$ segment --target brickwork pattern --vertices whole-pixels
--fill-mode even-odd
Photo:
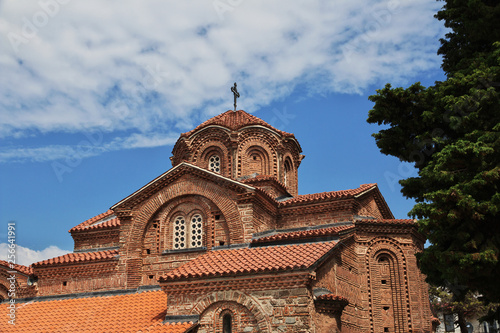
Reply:
[[[210,156],[217,154],[221,159],[221,174],[234,179],[256,173],[262,175],[274,176],[277,180],[283,183],[292,195],[298,195],[298,187],[297,170],[303,157],[300,146],[292,134],[280,131],[259,119],[243,111],[229,112],[229,111],[202,124],[192,131],[181,135],[172,152],[172,165],[176,166],[183,161],[208,169]]]
[[[418,269],[415,254],[423,249],[424,240],[411,220],[395,220],[376,184],[365,184],[350,190],[298,195],[298,169],[304,156],[293,134],[280,131],[244,111],[228,111],[181,135],[173,150],[172,168],[115,205],[108,211],[81,223],[70,230],[77,252],[25,267],[24,275],[17,281],[20,295],[53,295],[135,288],[160,284],[162,289],[153,298],[168,299],[168,303],[157,307],[155,321],[158,328],[167,329],[162,323],[164,316],[199,315],[196,332],[222,332],[224,322],[230,319],[234,332],[290,332],[297,333],[348,332],[431,332],[431,316],[425,279]],[[6,268],[0,264],[0,298],[7,298]],[[220,162],[220,170],[208,164],[214,155]],[[182,236],[174,222],[180,218],[184,221]],[[39,280],[30,286],[27,281],[36,276]],[[142,311],[151,304],[137,304]],[[197,225],[190,225],[194,216]]]
[[[213,292],[208,292],[204,294],[174,295],[168,295],[168,313],[200,314],[200,324],[199,333],[220,332],[221,316],[228,309],[234,316],[237,330],[233,327],[234,332],[314,332],[311,314],[313,307],[310,293],[306,287],[288,289],[278,289],[262,291],[255,290],[244,292],[233,290]]]

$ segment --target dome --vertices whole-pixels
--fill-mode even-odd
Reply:
[[[245,177],[260,175],[270,176],[285,185],[290,194],[297,195],[297,169],[303,157],[301,147],[294,135],[277,129],[261,119],[242,110],[235,111],[229,110],[204,122],[189,132],[181,134],[173,149],[171,159],[173,167],[182,162],[187,162],[234,179]]]

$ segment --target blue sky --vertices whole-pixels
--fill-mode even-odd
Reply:
[[[295,134],[306,156],[299,169],[299,194],[355,188],[364,183],[377,182],[396,218],[405,218],[414,203],[402,197],[397,180],[417,174],[412,167],[380,153],[371,134],[379,130],[378,126],[367,124],[366,119],[372,103],[366,98],[388,82],[396,86],[406,86],[417,81],[430,85],[443,78],[440,56],[435,55],[445,28],[433,16],[442,4],[433,0],[346,1],[294,1],[290,2],[229,0],[170,2],[166,1],[95,1],[47,0],[23,2],[0,0],[0,259],[6,257],[7,223],[15,220],[17,225],[18,262],[26,264],[62,254],[74,248],[68,229],[104,211],[171,167],[169,157],[179,134],[190,130],[206,119],[232,108],[231,86],[236,80],[241,95],[237,108],[250,112],[278,128]]]

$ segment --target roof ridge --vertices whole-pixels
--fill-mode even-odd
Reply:
[[[239,181],[243,183],[255,183],[269,181],[273,181],[279,185],[284,191],[288,192],[286,185],[275,176],[273,175],[262,175],[258,174],[253,177],[249,177],[245,178],[240,176],[238,181]]]
[[[72,252],[59,256],[41,261],[32,264],[32,267],[38,267],[47,265],[60,264],[91,261],[106,260],[112,259],[118,255],[119,251],[116,249],[99,251],[85,252]]]
[[[114,211],[110,209],[105,212],[97,215],[75,226],[68,231],[69,232],[77,231],[81,230],[90,225],[115,213],[114,212]]]
[[[28,266],[19,264],[11,263],[7,261],[3,260],[0,260],[0,266],[3,266],[9,269],[9,270],[13,270],[17,271],[26,275],[30,275],[33,274],[33,270],[31,265]]]
[[[152,286],[148,290],[144,290],[143,285],[137,288],[131,289],[119,289],[99,291],[94,291],[77,293],[63,294],[48,295],[31,297],[21,298],[16,298],[16,303],[31,302],[38,302],[60,300],[66,300],[86,298],[108,297],[129,295],[134,294],[138,294],[146,292],[150,292],[161,291],[161,287],[158,285]]]
[[[414,219],[375,219],[361,218],[354,221],[355,225],[362,224],[379,224],[404,225],[416,225],[416,220]]]
[[[285,206],[296,203],[302,203],[332,199],[349,198],[354,197],[354,196],[378,186],[377,183],[371,183],[367,184],[361,184],[358,188],[352,189],[332,191],[314,193],[310,194],[306,194],[298,195],[289,199],[283,200],[279,202],[279,206]]]
[[[277,229],[275,234],[252,239],[251,244],[258,244],[271,242],[275,242],[295,240],[299,240],[312,239],[320,237],[330,237],[339,235],[343,231],[349,230],[355,228],[353,223],[348,224],[342,223],[341,225],[335,226],[329,226],[321,228],[310,228],[302,230],[283,232],[280,233]]]

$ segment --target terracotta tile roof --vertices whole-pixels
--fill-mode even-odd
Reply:
[[[286,206],[295,204],[308,203],[319,201],[323,201],[333,199],[340,199],[351,198],[377,186],[376,182],[371,184],[362,184],[359,188],[355,189],[351,189],[338,191],[324,192],[311,194],[299,195],[294,197],[290,199],[279,202],[279,206]]]
[[[359,219],[361,220],[356,220],[355,223],[357,225],[380,225],[384,224],[397,225],[412,225],[416,224],[415,220],[411,219]]]
[[[167,295],[160,290],[132,294],[55,300],[29,302],[25,303],[16,302],[16,311],[15,326],[8,323],[8,303],[0,304],[1,315],[0,326],[0,332],[45,332],[49,333],[58,332],[64,333],[71,332],[135,332],[181,333],[192,327],[193,323],[184,323],[162,324],[166,314],[167,302]]]
[[[15,270],[26,275],[30,275],[33,274],[33,270],[31,266],[27,266],[16,264],[10,264],[9,262],[2,260],[0,260],[0,266],[6,267],[9,270]]]
[[[89,230],[108,227],[113,227],[120,226],[120,222],[118,218],[114,214],[113,210],[109,210],[106,212],[98,215],[91,218],[81,223],[69,230],[70,234],[72,232],[85,230]]]
[[[274,181],[283,185],[283,183],[279,181],[278,181],[276,177],[271,175],[256,175],[253,177],[245,178],[238,181],[240,181],[246,183],[250,183],[262,181],[267,181],[269,180]]]
[[[190,278],[198,278],[249,274],[273,271],[296,270],[301,270],[309,268],[335,246],[336,242],[324,242],[300,244],[281,246],[276,246],[232,249],[211,251],[199,257],[160,277],[160,281],[166,281]]]
[[[269,175],[257,175],[254,177],[238,180],[239,181],[246,184],[257,184],[263,182],[271,182],[275,183],[279,185],[283,191],[286,191],[286,187],[285,184],[278,180],[275,176]]]
[[[74,253],[70,253],[60,256],[32,264],[33,267],[38,267],[42,266],[59,264],[76,263],[92,261],[102,261],[109,260],[115,258],[118,254],[118,250],[104,250],[106,251],[88,252]]]
[[[325,228],[312,229],[289,232],[279,232],[273,235],[252,239],[252,243],[263,243],[283,241],[303,239],[309,239],[319,237],[333,236],[337,235],[342,231],[353,229],[355,225],[343,225],[339,226],[336,226]]]
[[[317,296],[316,300],[331,301],[339,301],[347,304],[350,302],[345,297],[333,294],[325,294],[323,295]]]
[[[188,137],[205,127],[212,125],[217,125],[222,126],[234,131],[238,130],[241,128],[252,125],[260,125],[268,128],[284,136],[290,137],[294,137],[294,135],[277,129],[273,127],[269,124],[261,119],[250,114],[242,110],[235,111],[229,110],[210,119],[204,122],[191,131],[181,134],[181,137]]]

